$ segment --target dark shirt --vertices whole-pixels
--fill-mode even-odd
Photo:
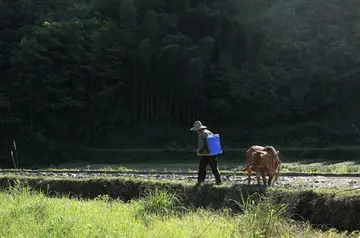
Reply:
[[[214,134],[212,132],[206,129],[202,129],[198,135],[198,146],[197,153],[198,155],[205,154],[209,154],[209,151],[207,145],[207,137]]]

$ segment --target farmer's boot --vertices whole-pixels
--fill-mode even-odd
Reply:
[[[209,163],[212,171],[215,177],[216,183],[218,185],[222,184],[220,175],[217,165],[217,156],[213,156],[208,159],[210,159]]]

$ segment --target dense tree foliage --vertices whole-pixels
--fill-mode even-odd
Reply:
[[[229,124],[255,127],[292,125],[308,121],[326,122],[330,124],[356,123],[360,116],[356,101],[360,99],[360,32],[359,1],[321,0],[316,1],[304,0],[285,1],[277,0],[171,0],[51,0],[0,0],[0,125],[3,143],[10,143],[13,138],[25,138],[36,144],[55,139],[67,141],[70,137],[85,142],[99,135],[123,128],[139,129],[143,124],[152,127],[180,125],[190,126],[196,118],[209,123]]]

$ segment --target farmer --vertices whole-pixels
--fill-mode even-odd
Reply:
[[[217,185],[221,184],[221,180],[219,171],[217,166],[217,162],[218,156],[216,155],[213,156],[209,155],[209,150],[207,146],[207,138],[209,135],[213,135],[214,134],[210,131],[206,129],[208,127],[201,125],[203,124],[199,121],[195,121],[193,127],[189,130],[191,131],[195,131],[198,135],[198,144],[197,155],[200,156],[200,159],[198,175],[198,184],[202,184],[205,180],[206,174],[206,169],[207,165],[210,165],[210,167],[215,177]]]

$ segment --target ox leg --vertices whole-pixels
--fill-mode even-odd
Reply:
[[[266,186],[267,182],[266,184],[266,179],[265,172],[263,171],[261,171],[261,174],[264,186]]]
[[[277,182],[278,181],[278,177],[277,173],[274,177],[273,184]]]
[[[279,174],[278,171],[275,175],[274,183],[278,181]]]
[[[251,179],[251,172],[253,171],[249,170],[248,171],[248,187],[250,185]]]
[[[257,184],[260,185],[260,173],[258,172],[256,172]]]
[[[275,175],[269,175],[268,184],[270,186],[271,186],[271,182],[274,176]]]

